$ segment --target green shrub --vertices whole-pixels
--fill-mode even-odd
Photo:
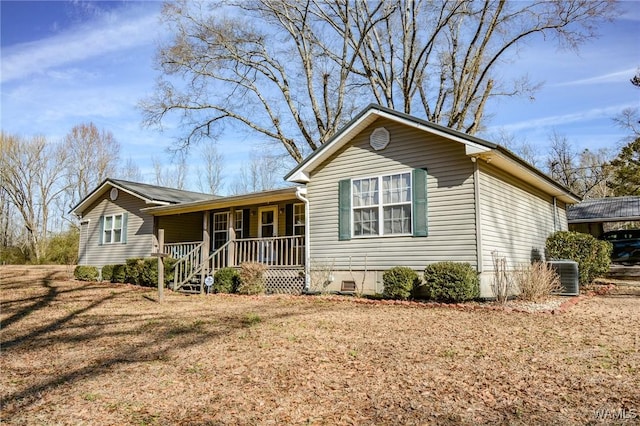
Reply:
[[[110,282],[112,281],[114,265],[104,265],[101,269],[101,277],[102,281],[106,281]]]
[[[125,267],[125,282],[130,284],[141,285],[144,266],[144,259],[140,258],[131,258],[126,260]]]
[[[54,235],[47,240],[46,255],[46,262],[50,262],[56,264],[71,265],[76,263],[78,259],[79,233],[79,228],[73,226],[67,230]]]
[[[598,240],[594,237],[588,234],[571,231],[559,231],[550,236],[546,241],[546,253],[547,259],[566,260],[572,260],[578,263],[579,273],[579,281],[582,286],[590,283],[596,278],[602,276],[608,272],[610,267],[612,246],[610,242]]]
[[[383,282],[384,288],[383,293],[383,297],[393,299],[400,299],[405,300],[410,297],[414,289],[420,285],[420,280],[418,274],[410,268],[401,266],[397,266],[383,273]]]
[[[154,257],[148,258],[131,258],[127,260],[125,265],[114,265],[113,279],[118,281],[113,282],[124,282],[137,285],[149,287],[156,287],[158,283],[158,259]],[[170,258],[165,258],[164,263],[164,278],[165,286],[172,281],[174,276],[173,266],[177,260]]]
[[[251,295],[256,294],[263,294],[265,291],[265,280],[264,273],[266,269],[265,265],[261,263],[245,262],[240,266],[239,283],[237,290],[238,293]]]
[[[214,275],[214,282],[212,287],[212,291],[216,293],[234,293],[237,289],[239,285],[240,274],[235,268],[227,267],[226,268],[222,268],[216,271]]]
[[[97,281],[99,276],[98,269],[93,266],[88,266],[78,265],[74,270],[74,276],[77,280],[84,281]]]
[[[112,267],[111,283],[122,283],[126,282],[126,265],[122,264],[113,264],[115,265],[111,265]]]
[[[479,297],[479,281],[477,273],[469,263],[443,262],[439,262],[430,265],[425,268],[424,277],[424,284],[416,292],[418,297],[425,297],[432,300],[444,302],[458,302],[470,300]]]

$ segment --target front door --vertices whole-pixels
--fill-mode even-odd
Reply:
[[[276,237],[278,232],[277,231],[278,217],[277,219],[278,210],[277,206],[269,206],[265,207],[259,207],[259,221],[258,236],[261,238]]]

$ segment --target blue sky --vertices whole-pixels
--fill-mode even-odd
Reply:
[[[61,139],[75,125],[91,121],[101,128],[111,131],[122,146],[122,159],[132,158],[139,166],[146,180],[153,180],[152,154],[168,163],[170,158],[162,149],[171,145],[176,131],[169,122],[163,132],[142,127],[137,103],[152,92],[158,71],[152,66],[157,42],[168,37],[159,21],[161,2],[85,1],[54,2],[2,1],[0,5],[1,19],[1,127],[6,132],[27,136],[42,134],[53,140]],[[514,98],[491,104],[487,111],[490,115],[486,136],[503,129],[520,140],[536,146],[543,152],[548,145],[549,136],[554,130],[566,136],[577,148],[617,147],[626,133],[614,125],[611,118],[626,107],[640,105],[640,90],[632,88],[629,80],[640,66],[640,2],[623,2],[623,16],[613,23],[600,27],[602,37],[582,47],[579,54],[559,50],[551,43],[542,41],[528,45],[502,73],[505,78],[528,74],[531,80],[545,83],[533,100]],[[247,136],[240,137],[227,134],[220,139],[219,149],[225,156],[225,183],[233,181],[233,173],[248,156],[254,141]]]

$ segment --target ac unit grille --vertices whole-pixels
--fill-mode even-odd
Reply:
[[[559,295],[568,296],[572,296],[579,295],[579,274],[578,263],[574,261],[564,260],[554,260],[546,262],[554,268],[560,279],[562,289]]]

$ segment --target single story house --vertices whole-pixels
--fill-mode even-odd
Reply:
[[[506,258],[511,266],[544,258],[545,239],[555,231],[568,229],[567,206],[579,202],[579,197],[503,147],[378,105],[370,105],[284,178],[295,187],[238,196],[209,198],[140,208],[135,214],[153,216],[153,225],[144,228],[156,238],[158,229],[165,229],[165,251],[181,258],[177,268],[175,289],[196,277],[203,277],[224,266],[236,266],[245,261],[260,261],[270,266],[272,291],[299,291],[304,288],[377,293],[382,291],[382,275],[385,270],[400,265],[422,271],[427,264],[439,261],[468,262],[477,270],[481,279],[481,297],[492,297],[493,253]],[[128,251],[95,237],[80,247],[95,256],[80,257],[89,264],[102,265],[109,256],[97,254],[102,251]],[[103,217],[106,206],[96,200],[115,205],[118,201],[101,198],[93,192],[73,211],[81,217]],[[97,218],[83,231],[92,236],[106,233]],[[118,204],[121,214],[133,214],[126,205]],[[124,245],[136,235],[128,227]],[[148,244],[148,254],[158,249]]]

